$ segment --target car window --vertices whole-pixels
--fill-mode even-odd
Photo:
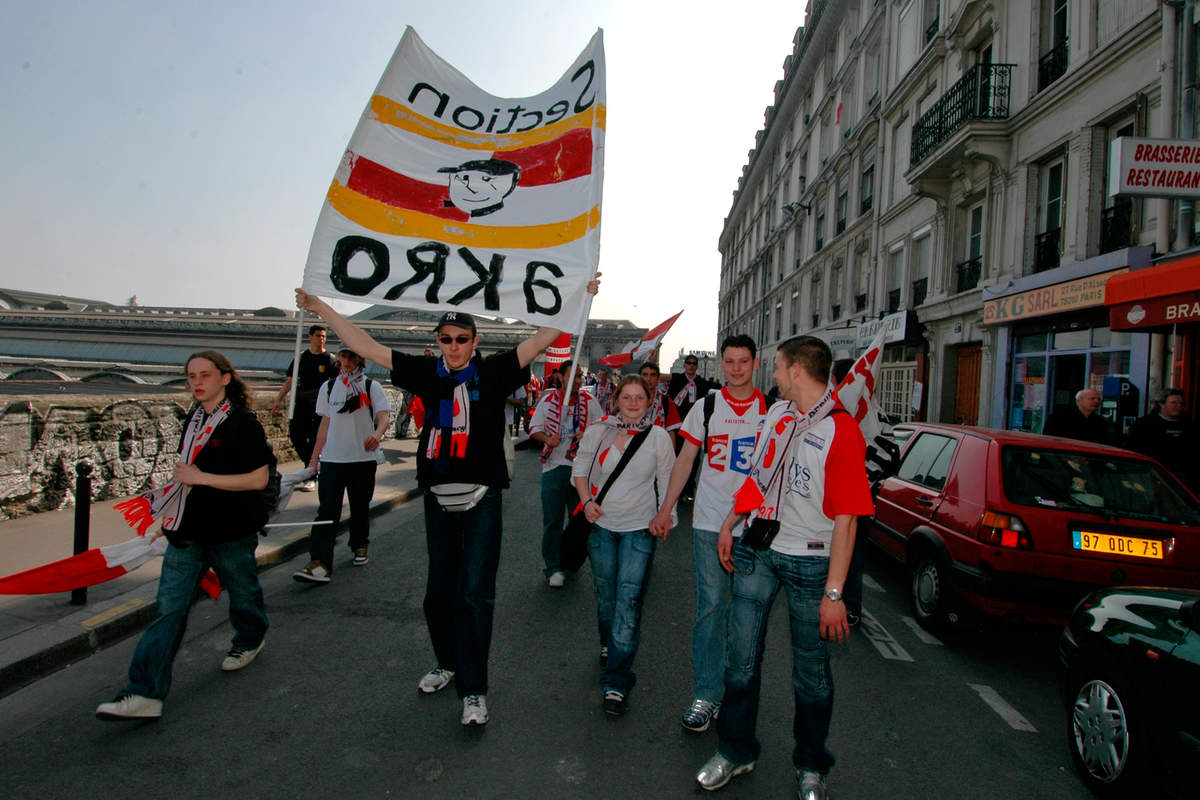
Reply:
[[[908,449],[897,472],[898,478],[920,484],[940,492],[944,487],[955,448],[955,438],[931,433],[921,433]]]
[[[1079,510],[1132,518],[1192,525],[1200,524],[1200,508],[1159,465],[1144,461],[1076,451],[1009,446],[1002,450],[1002,468],[1005,494],[1010,501],[1025,505]]]

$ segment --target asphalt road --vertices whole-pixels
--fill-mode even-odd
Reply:
[[[262,574],[272,626],[263,655],[244,672],[222,673],[218,667],[230,637],[224,600],[197,605],[176,668],[163,720],[146,723],[101,723],[92,712],[120,688],[136,640],[132,638],[0,700],[0,797],[199,797],[296,798],[319,797],[487,798],[562,797],[699,797],[692,775],[715,749],[715,731],[692,735],[677,722],[691,698],[690,625],[694,602],[690,530],[683,524],[657,553],[646,605],[630,713],[610,720],[601,712],[594,603],[587,568],[563,589],[549,589],[541,576],[537,454],[518,451],[519,483],[505,498],[505,532],[491,663],[490,725],[463,730],[453,689],[429,697],[416,692],[416,682],[433,663],[421,609],[425,564],[421,502],[410,503],[374,521],[371,564],[353,568],[347,547],[339,547],[332,585],[304,587],[289,577],[304,558]],[[835,709],[830,745],[839,760],[829,782],[834,798],[1080,798],[1088,795],[1071,768],[1055,681],[1055,630],[994,624],[939,640],[918,629],[909,617],[902,568],[873,553],[867,562],[866,619],[847,644],[834,647]],[[786,613],[780,598],[770,621],[759,732],[764,748],[756,770],[717,793],[727,798],[796,796],[790,760],[792,707]]]

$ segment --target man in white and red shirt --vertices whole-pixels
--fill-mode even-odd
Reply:
[[[639,369],[639,374],[647,385],[652,393],[650,412],[653,416],[653,423],[666,429],[670,435],[674,446],[677,432],[681,426],[682,420],[677,409],[660,384],[660,371],[658,365],[654,362],[645,362]]]
[[[706,731],[720,707],[724,691],[724,663],[731,580],[719,561],[717,547],[720,527],[733,506],[733,494],[742,486],[750,472],[752,456],[766,410],[765,398],[751,383],[758,364],[756,343],[747,335],[728,336],[721,344],[722,368],[727,385],[710,397],[702,396],[693,403],[680,431],[681,445],[659,513],[650,523],[651,533],[664,539],[671,528],[671,513],[692,473],[697,455],[703,453],[693,508],[693,544],[696,585],[696,612],[692,635],[694,700],[681,719],[684,727],[697,732]]]
[[[575,368],[567,360],[554,373],[561,376],[561,384],[571,383],[565,395],[563,388],[555,388],[544,392],[535,409],[530,424],[530,437],[542,444],[541,500],[543,521],[542,552],[549,587],[560,588],[565,585],[565,575],[561,566],[563,522],[578,501],[571,476],[571,469],[580,440],[587,426],[597,423],[604,414],[593,395],[581,389],[583,377],[582,368]]]
[[[717,546],[723,566],[734,575],[730,606],[724,696],[718,723],[718,752],[698,771],[697,780],[705,790],[721,788],[734,776],[752,771],[761,748],[756,733],[762,651],[771,606],[781,587],[786,592],[793,652],[792,681],[795,707],[793,760],[798,782],[798,795],[805,800],[822,800],[827,797],[825,778],[835,761],[826,744],[833,708],[833,680],[826,641],[842,642],[850,633],[842,593],[854,544],[857,517],[874,513],[865,466],[865,442],[855,418],[839,406],[829,379],[832,355],[827,343],[809,335],[783,341],[775,355],[775,378],[785,402],[774,405],[767,414],[753,458],[752,473],[735,497],[734,507],[722,525]],[[750,513],[751,522],[735,542],[732,529]]]
[[[612,414],[612,403],[615,384],[611,381],[608,369],[601,365],[597,370],[595,383],[584,390],[593,395],[605,414]]]

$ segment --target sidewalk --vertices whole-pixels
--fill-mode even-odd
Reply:
[[[87,656],[147,626],[156,614],[155,602],[161,559],[155,559],[130,573],[88,590],[86,606],[70,605],[70,594],[18,596],[0,594],[0,697]],[[70,508],[0,522],[0,574],[8,575],[72,555],[75,508]],[[389,439],[382,444],[387,461],[378,470],[370,516],[380,515],[421,494],[416,481],[416,439]],[[308,550],[309,526],[276,529],[261,539],[256,554],[260,571]],[[137,534],[113,508],[118,499],[93,502],[90,520],[90,547],[97,547],[126,541]],[[294,492],[286,510],[273,522],[307,522],[315,518],[318,504],[317,492]],[[279,464],[281,474],[301,469],[300,461]],[[348,507],[343,508],[343,526],[348,516]]]

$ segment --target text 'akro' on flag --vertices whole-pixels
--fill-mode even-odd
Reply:
[[[619,368],[625,366],[633,361],[648,358],[661,344],[662,340],[683,311],[682,310],[650,330],[640,340],[621,352],[605,356],[599,359],[600,364],[608,367]]]
[[[489,316],[514,318],[563,330],[581,330],[589,306],[586,287],[598,266],[606,105],[602,32],[597,32],[578,59],[549,90],[531,98],[499,98],[486,93],[426,46],[411,28],[407,28],[348,145],[322,207],[305,270],[304,289],[317,295],[435,311],[458,309]]]

